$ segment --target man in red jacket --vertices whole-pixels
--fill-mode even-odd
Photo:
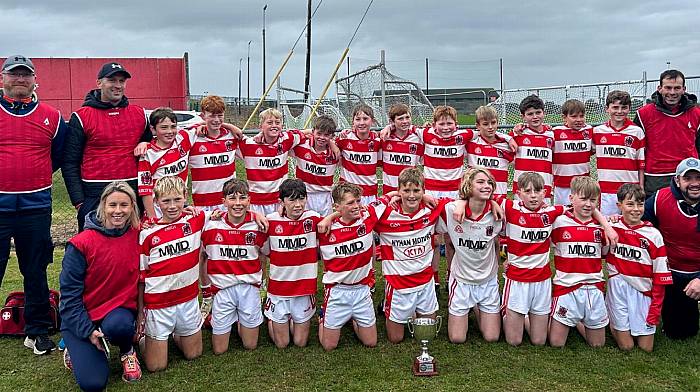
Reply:
[[[146,144],[152,137],[143,108],[129,103],[125,93],[127,81],[132,76],[120,63],[110,62],[103,65],[97,76],[97,88],[87,93],[82,107],[72,114],[69,124],[71,131],[66,140],[65,160],[61,170],[72,203],[78,211],[78,229],[82,232],[86,214],[97,207],[100,195],[108,183],[119,180],[128,182],[133,189],[137,190],[137,156],[145,152]]]
[[[684,158],[691,157],[697,158],[700,147],[700,109],[697,105],[697,99],[695,95],[686,93],[685,80],[684,74],[677,70],[666,70],[659,76],[659,86],[652,96],[653,101],[638,110],[634,122],[644,130],[646,143],[645,158],[646,162],[644,186],[647,197],[659,189],[669,186],[676,167]]]
[[[662,188],[646,200],[643,220],[648,220],[661,232],[667,249],[668,267],[672,274],[673,284],[666,287],[662,311],[663,331],[671,339],[683,339],[698,335],[700,316],[698,308],[698,300],[700,300],[700,222],[698,213],[700,209],[700,159],[691,157],[683,160],[678,164],[674,178],[669,187]]]

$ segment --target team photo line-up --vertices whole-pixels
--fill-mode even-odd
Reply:
[[[374,111],[363,103],[353,109],[351,129],[338,131],[332,117],[318,116],[309,130],[282,130],[282,114],[274,108],[260,112],[260,134],[246,137],[238,127],[224,122],[225,102],[213,94],[200,100],[203,124],[180,130],[173,110],[159,107],[146,117],[144,109],[129,103],[124,91],[131,75],[120,63],[106,63],[98,72],[96,86],[66,124],[58,111],[37,99],[35,65],[19,54],[4,61],[0,127],[11,135],[0,148],[0,198],[0,228],[4,274],[13,237],[26,295],[24,344],[36,354],[47,354],[56,347],[49,337],[47,265],[53,254],[50,234],[52,172],[61,168],[71,202],[76,208],[80,232],[67,243],[60,275],[60,310],[65,363],[83,390],[103,390],[109,376],[108,342],[118,347],[125,382],[139,380],[142,371],[135,347],[149,372],[166,369],[170,336],[188,360],[202,355],[202,325],[211,325],[213,353],[226,353],[233,325],[245,349],[256,349],[260,325],[266,320],[271,339],[278,348],[307,345],[312,318],[318,317],[320,346],[329,351],[337,347],[343,326],[350,323],[362,345],[377,345],[375,306],[372,300],[376,273],[384,274],[385,294],[377,309],[386,319],[386,338],[394,344],[404,340],[406,322],[413,317],[436,317],[441,283],[448,288],[447,335],[452,343],[466,342],[469,312],[473,309],[482,336],[487,342],[499,341],[502,331],[508,344],[521,345],[525,330],[534,345],[564,346],[571,328],[577,329],[591,347],[603,346],[608,325],[619,348],[652,350],[657,324],[669,338],[680,339],[697,335],[700,292],[700,161],[698,157],[700,114],[694,95],[686,93],[683,73],[665,70],[653,98],[630,119],[631,95],[622,91],[610,91],[605,104],[610,120],[596,127],[586,124],[584,103],[570,99],[562,105],[563,126],[544,125],[544,101],[532,94],[519,103],[523,122],[507,134],[497,133],[498,115],[491,106],[477,108],[475,129],[458,129],[454,107],[436,106],[431,125],[413,126],[409,107],[398,103],[389,109],[390,124],[379,132],[373,131]],[[316,305],[318,261],[322,261],[323,304]],[[444,281],[439,275],[440,243],[448,263]],[[236,179],[236,161],[243,163],[247,180]],[[295,160],[295,178],[288,178],[289,158]],[[186,206],[188,177],[191,181],[191,206]],[[505,281],[500,289],[498,274],[501,259]],[[514,171],[511,197],[508,185],[510,168]],[[595,180],[591,175],[591,157],[596,161]],[[550,267],[550,247],[554,256],[554,276]],[[373,261],[381,261],[381,271],[374,271]],[[607,267],[607,291],[602,262]]]

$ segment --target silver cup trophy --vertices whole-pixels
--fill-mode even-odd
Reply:
[[[429,341],[435,338],[440,329],[442,320],[441,316],[437,316],[436,319],[428,318],[409,318],[407,325],[409,332],[421,343],[421,354],[414,358],[412,370],[415,376],[433,376],[438,374],[437,363],[435,359],[428,352],[428,345]]]

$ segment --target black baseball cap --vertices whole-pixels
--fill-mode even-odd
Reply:
[[[28,69],[33,73],[35,72],[35,68],[31,60],[25,56],[19,55],[13,55],[8,57],[5,61],[2,66],[2,71],[8,71],[20,67],[24,67]]]
[[[118,73],[123,73],[127,78],[131,78],[130,74],[121,64],[114,62],[104,63],[97,76],[97,80],[98,79],[106,78]]]

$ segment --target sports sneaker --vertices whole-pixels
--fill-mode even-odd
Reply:
[[[72,363],[68,350],[66,349],[63,354],[63,361],[65,368],[72,371]]]
[[[47,354],[56,349],[55,344],[48,337],[48,335],[42,334],[33,337],[27,336],[24,341],[24,345],[25,347],[33,349],[34,354],[38,355],[42,355]]]
[[[135,351],[133,349],[128,353],[121,355],[121,361],[123,369],[123,373],[122,378],[125,382],[134,382],[140,380],[142,373],[139,362],[136,355]]]

